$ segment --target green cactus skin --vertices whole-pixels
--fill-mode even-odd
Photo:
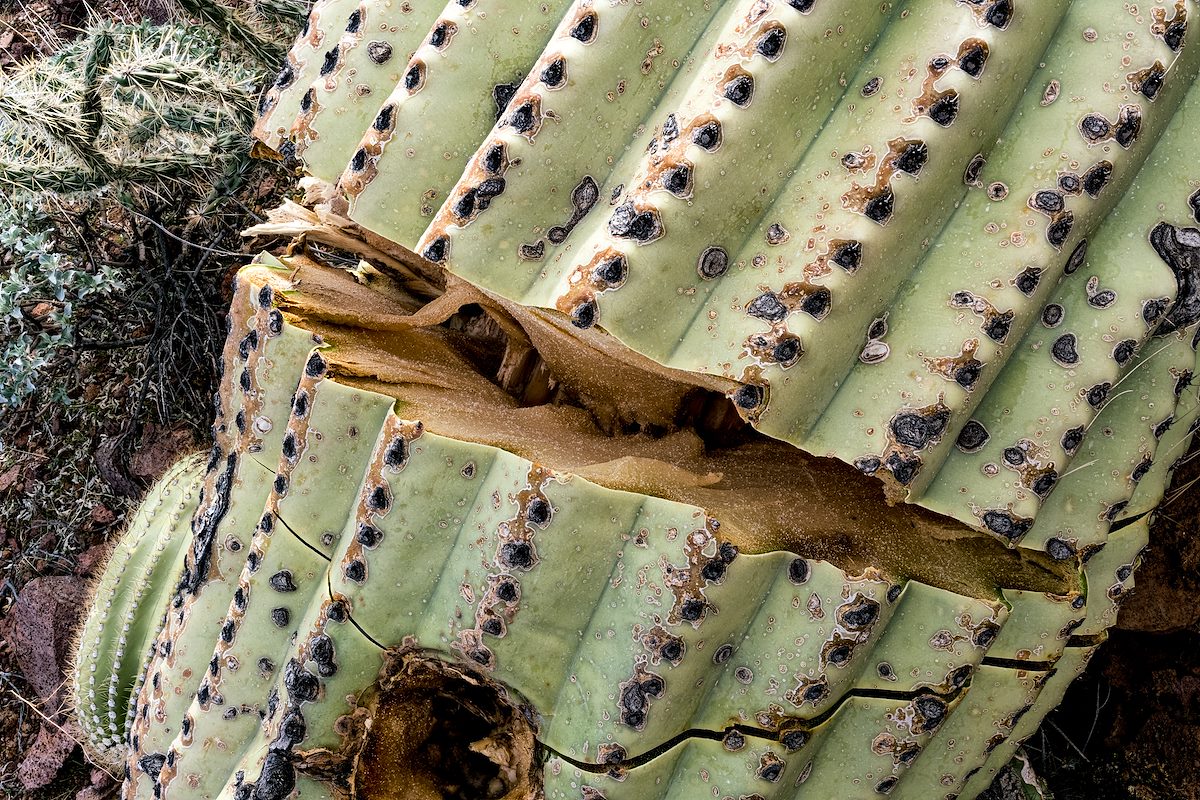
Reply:
[[[372,102],[349,97],[366,33],[324,5],[293,51],[259,129],[267,145],[307,160],[311,172],[354,195],[365,172],[377,170],[350,213],[452,273],[443,306],[478,304],[519,348],[586,362],[571,380],[592,387],[630,373],[629,392],[648,392],[665,376],[683,386],[649,417],[671,419],[688,384],[726,391],[758,429],[777,438],[709,457],[699,436],[601,436],[583,408],[520,404],[463,355],[451,327],[415,329],[395,308],[413,306],[384,277],[266,259],[240,276],[213,460],[178,579],[137,629],[150,630],[172,602],[132,709],[125,797],[275,799],[393,792],[373,728],[411,738],[428,720],[385,705],[399,673],[422,660],[489,689],[512,717],[528,719],[528,748],[512,729],[478,744],[514,794],[578,799],[976,797],[1064,693],[1114,623],[1175,458],[1195,430],[1194,347],[1200,275],[1200,194],[1176,157],[1194,126],[1200,53],[1184,45],[1188,0],[1155,3],[1137,13],[1116,2],[784,2],[571,4],[555,30],[549,5],[540,58],[533,34],[512,48],[513,70],[529,73],[489,133],[486,83],[504,70],[488,48],[437,53],[438,24],[484,12],[479,5],[428,10],[431,33],[413,33],[415,94],[398,77],[368,76]],[[431,144],[450,118],[429,108],[477,98],[446,144],[435,188],[425,166],[408,175],[403,136]],[[1038,449],[1038,475],[983,469],[1025,439]],[[229,421],[252,404],[271,419],[270,436],[248,436]],[[890,494],[951,515],[905,505],[878,514],[877,486],[858,472],[884,476]],[[369,129],[389,91],[394,125],[388,147]],[[1070,328],[1075,364],[1048,364],[1047,348]],[[423,233],[421,193],[447,197]],[[132,674],[127,656],[97,656],[97,669]],[[1077,390],[1112,384],[1098,411]],[[961,437],[971,419],[991,435],[977,447]],[[254,531],[237,556],[213,544]],[[1077,447],[1052,449],[1075,426],[1087,433]],[[433,65],[462,67],[462,84],[442,79]],[[1051,471],[1053,492],[1020,485]],[[277,334],[241,348],[252,325]],[[365,4],[358,23],[397,12]],[[787,443],[854,463],[821,462]],[[1048,302],[1063,312],[1042,326]]]
[[[428,652],[486,675],[537,718],[537,739],[551,754],[542,772],[546,797],[683,798],[716,787],[735,796],[872,797],[884,788],[896,796],[925,797],[934,783],[969,798],[977,775],[1005,764],[1023,731],[1061,699],[1060,664],[1072,673],[1101,640],[1145,539],[1146,518],[1120,528],[1086,566],[1086,586],[1101,588],[1099,596],[1006,589],[992,596],[970,597],[873,570],[852,575],[828,563],[782,552],[738,553],[715,518],[696,506],[606,488],[489,446],[447,438],[394,412],[395,398],[352,385],[372,358],[336,337],[353,329],[320,324],[321,308],[342,309],[347,301],[309,271],[266,260],[240,277],[230,344],[231,364],[256,319],[276,320],[271,346],[323,339],[287,320],[309,318],[328,340],[285,363],[270,350],[258,357],[291,367],[299,382],[278,463],[287,485],[255,498],[245,491],[231,495],[229,517],[255,520],[265,505],[270,524],[259,523],[237,586],[223,582],[227,605],[187,635],[216,646],[216,670],[203,666],[199,694],[186,710],[187,727],[165,753],[134,747],[131,768],[158,767],[158,794],[165,797],[333,797],[364,746],[350,720],[371,715],[368,698],[391,652]],[[1160,377],[1191,351],[1186,331],[1170,334],[1170,358],[1139,356],[1148,366],[1130,373],[1132,406],[1175,401]],[[1152,508],[1169,471],[1160,461],[1140,480],[1130,508]],[[275,371],[254,397],[265,405],[294,383]],[[1191,427],[1180,423],[1164,433],[1159,446],[1178,447]],[[126,783],[126,796],[139,796],[154,784],[146,775]],[[1098,462],[1093,481],[1128,482]],[[1197,402],[1188,392],[1178,414],[1191,415]],[[274,621],[280,607],[289,609],[286,626]],[[223,586],[210,581],[199,596]]]
[[[203,458],[197,456],[179,462],[164,475],[144,499],[127,531],[118,541],[92,594],[92,605],[80,631],[73,660],[74,683],[71,688],[77,717],[83,730],[88,749],[102,764],[115,765],[123,761],[127,719],[131,697],[141,679],[144,659],[163,622],[162,614],[173,584],[172,580],[180,573],[188,539],[186,530],[199,504],[204,468]]]
[[[457,181],[466,164],[544,48],[568,4],[567,0],[534,4],[521,0],[483,0],[467,5],[451,0],[410,62],[405,72],[416,70],[412,88],[402,80],[380,108],[344,172],[339,186],[351,200],[350,218],[368,228],[412,248]],[[425,121],[441,116],[452,118],[453,124],[445,126],[424,125]]]

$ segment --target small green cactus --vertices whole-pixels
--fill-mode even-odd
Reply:
[[[186,547],[154,561],[146,531],[178,528],[150,507],[109,566],[96,604],[81,637],[76,699],[93,747],[112,749],[123,730],[126,798],[458,797],[664,800],[678,798],[974,798],[992,782],[1105,639],[1149,536],[1150,520],[1200,413],[1193,388],[1200,309],[1200,174],[1183,159],[1200,115],[1200,52],[1186,33],[1191,0],[1160,0],[1138,10],[1119,2],[732,0],[723,3],[455,0],[448,5],[320,2],[263,105],[261,141],[336,189],[315,218],[337,223],[341,244],[380,236],[409,251],[420,285],[368,265],[342,272],[297,253],[243,269],[233,301],[213,447]],[[141,649],[118,646],[111,620],[132,606]]]

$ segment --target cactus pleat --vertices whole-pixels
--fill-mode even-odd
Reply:
[[[413,57],[402,80],[381,106],[345,170],[340,184],[352,201],[351,217],[361,224],[396,241],[416,241],[459,178],[466,163],[495,122],[545,46],[569,1],[562,0],[534,5],[524,0],[484,0],[467,5],[451,0]],[[453,113],[452,126],[422,126],[421,121]],[[569,80],[565,69],[558,80]],[[480,50],[492,56],[481,59]]]
[[[79,634],[72,691],[90,749],[114,764],[122,761],[130,696],[141,678],[144,659],[162,623],[162,616],[139,608],[163,610],[175,576],[182,570],[182,561],[189,540],[186,533],[200,500],[200,486],[204,473],[204,461],[198,457],[178,462],[150,491],[128,529],[111,554],[100,581],[94,590],[96,601]]]

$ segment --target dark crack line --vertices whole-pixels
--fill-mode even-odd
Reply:
[[[282,517],[276,509],[272,514],[284,528],[298,541],[311,550],[323,560],[332,564],[332,559],[296,532]]]
[[[922,696],[935,696],[950,704],[967,691],[971,683],[969,678],[962,686],[948,691],[941,691],[933,687],[906,691],[881,689],[855,688],[845,693],[829,709],[814,717],[806,719],[788,719],[786,730],[774,731],[747,725],[735,724],[719,731],[703,729],[690,729],[682,732],[659,745],[637,756],[606,764],[596,764],[577,760],[560,752],[539,739],[539,744],[555,756],[583,771],[600,774],[619,769],[635,769],[659,757],[686,740],[697,739],[720,741],[732,730],[747,736],[778,742],[783,735],[800,731],[811,733],[828,721],[847,703],[854,699],[865,698],[910,701]]]
[[[366,639],[382,651],[386,651],[390,649],[372,636],[354,618],[349,607],[349,603],[346,603],[346,618],[359,633]],[[331,602],[338,602],[338,599],[333,590],[332,585],[332,571],[327,569],[326,576],[327,592]]]

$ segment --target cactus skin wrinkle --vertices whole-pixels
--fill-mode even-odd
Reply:
[[[560,799],[978,797],[1104,642],[1132,579],[1172,469],[1196,429],[1200,256],[1195,161],[1183,157],[1200,122],[1200,53],[1188,32],[1191,0],[1158,0],[1134,15],[1117,0],[907,2],[544,3],[531,13],[505,0],[407,4],[319,2],[262,107],[258,138],[334,188],[318,215],[387,269],[364,263],[351,274],[300,255],[261,258],[238,275],[210,455],[178,466],[151,495],[109,562],[79,641],[75,686],[78,714],[96,757],[125,766],[124,798],[286,798],[398,793]]]

